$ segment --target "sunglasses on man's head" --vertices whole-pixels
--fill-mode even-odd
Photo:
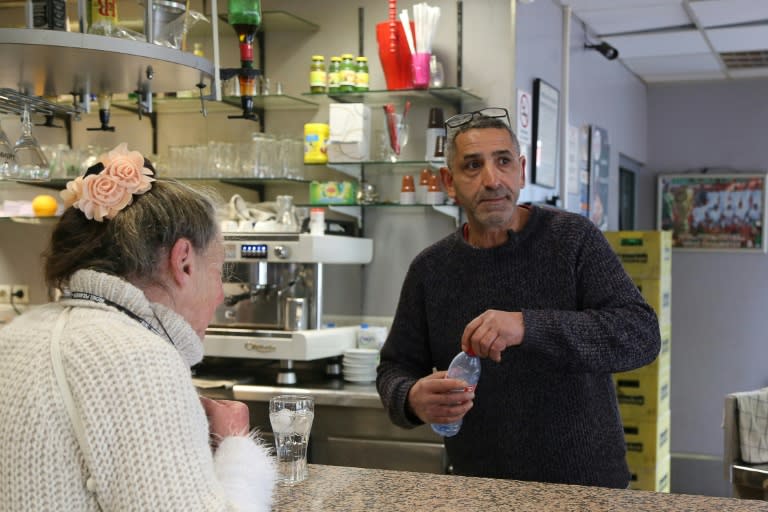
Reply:
[[[505,118],[508,126],[511,126],[508,110],[500,107],[491,107],[467,113],[463,113],[457,114],[447,119],[445,123],[446,128],[453,129],[457,128],[470,122],[477,116],[482,116],[490,118]]]

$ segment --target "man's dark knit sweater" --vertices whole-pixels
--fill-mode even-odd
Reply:
[[[444,371],[460,348],[461,337],[466,324],[486,310],[523,311],[525,333],[521,345],[504,350],[500,364],[484,358],[473,408],[466,414],[459,435],[445,439],[449,459],[457,474],[624,488],[629,483],[624,437],[611,374],[644,366],[656,358],[661,344],[657,318],[633,284],[601,232],[587,219],[575,214],[532,207],[528,222],[520,232],[509,232],[510,239],[499,248],[476,249],[464,241],[461,229],[424,250],[413,260],[405,279],[391,331],[382,351],[376,386],[392,422],[407,429],[422,424],[406,407],[407,393],[416,381],[432,372],[433,367]]]

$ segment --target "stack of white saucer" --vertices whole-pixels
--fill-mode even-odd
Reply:
[[[343,361],[343,370],[344,380],[351,382],[373,382],[376,378],[376,370],[379,360],[379,351],[374,349],[348,349],[344,352]]]

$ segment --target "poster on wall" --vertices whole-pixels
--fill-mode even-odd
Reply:
[[[590,173],[589,168],[589,125],[584,125],[579,128],[578,135],[578,158],[577,160],[578,174],[579,213],[583,216],[588,217],[589,213]]]
[[[557,178],[559,115],[559,90],[541,79],[536,79],[534,83],[533,104],[532,133],[531,144],[532,142],[531,182],[536,185],[550,188],[554,188],[557,183]]]
[[[608,209],[610,150],[607,131],[596,126],[590,126],[589,133],[589,166],[590,172],[589,217],[598,228],[604,231],[608,229]]]
[[[766,206],[766,174],[706,174],[658,175],[658,227],[663,230],[671,230],[673,234],[673,248],[696,250],[721,250],[753,252],[765,252]]]

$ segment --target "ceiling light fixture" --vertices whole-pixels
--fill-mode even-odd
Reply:
[[[612,60],[616,59],[619,55],[619,51],[614,47],[606,42],[601,43],[592,45],[586,43],[584,48],[597,50],[599,52],[608,60]]]

